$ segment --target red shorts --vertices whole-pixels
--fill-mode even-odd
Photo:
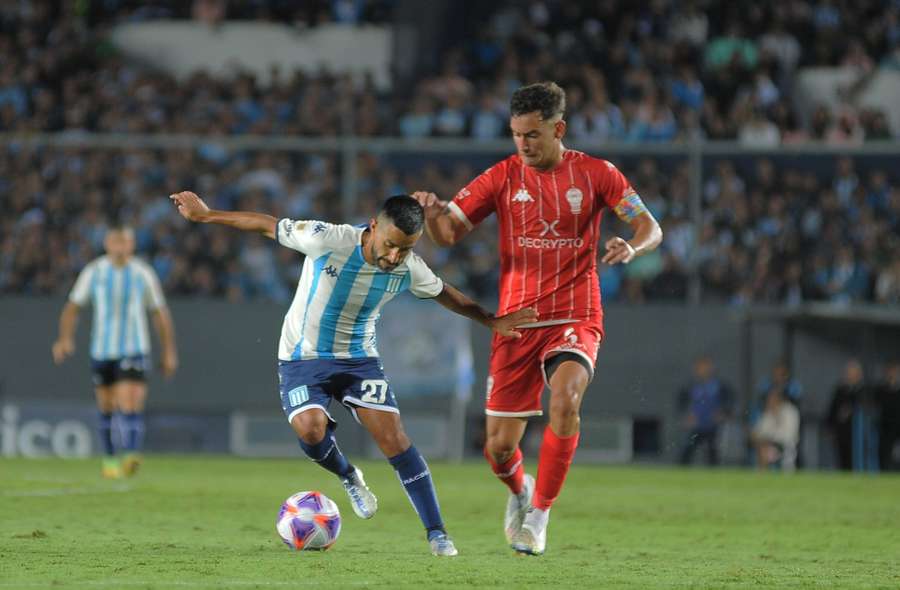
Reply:
[[[486,391],[486,414],[491,416],[514,417],[538,416],[542,414],[541,398],[545,385],[549,385],[544,369],[544,362],[556,353],[574,353],[584,358],[593,369],[603,335],[602,324],[586,321],[552,326],[520,329],[523,338],[517,339],[494,335]]]

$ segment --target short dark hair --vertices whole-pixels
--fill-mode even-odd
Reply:
[[[126,222],[120,221],[115,221],[107,227],[107,233],[119,232],[126,233],[134,233],[134,229],[133,226]]]
[[[386,200],[381,210],[380,214],[391,221],[400,230],[407,235],[413,235],[422,231],[424,224],[424,210],[417,200],[408,195],[395,195]]]
[[[510,110],[512,116],[519,116],[538,111],[544,121],[554,117],[563,115],[566,106],[565,91],[553,81],[547,81],[521,87],[514,92],[511,99]]]

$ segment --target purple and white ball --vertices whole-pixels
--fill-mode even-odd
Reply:
[[[341,527],[341,519],[338,507],[333,501],[318,491],[303,491],[290,496],[282,505],[276,521],[276,528],[284,543],[296,550],[326,550],[337,540]]]

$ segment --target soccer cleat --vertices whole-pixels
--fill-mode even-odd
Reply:
[[[532,508],[528,510],[524,519],[520,530],[511,543],[511,547],[517,552],[536,556],[544,553],[546,546],[547,527],[549,518],[549,511]]]
[[[125,455],[122,462],[122,471],[125,476],[130,477],[136,474],[142,462],[142,455],[135,453],[130,453]]]
[[[101,472],[102,477],[108,479],[119,479],[123,475],[121,466],[117,458],[111,457],[103,458]]]
[[[432,555],[437,556],[453,557],[458,555],[458,551],[455,546],[451,538],[445,532],[437,531],[429,537],[429,542]]]
[[[535,480],[530,474],[524,474],[523,491],[519,494],[510,494],[507,505],[504,521],[504,528],[508,544],[512,543],[515,536],[519,531],[526,513],[531,505],[531,501],[535,485]]]
[[[362,471],[357,467],[345,477],[341,478],[342,484],[350,499],[353,510],[356,515],[361,518],[366,519],[372,518],[377,510],[377,498],[368,488],[364,480]]]

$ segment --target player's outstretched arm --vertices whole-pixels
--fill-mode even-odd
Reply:
[[[463,222],[452,215],[447,207],[448,202],[441,200],[433,193],[425,191],[417,191],[410,195],[421,204],[425,213],[426,232],[431,240],[438,245],[446,247],[453,245],[469,231]]]
[[[80,309],[78,305],[71,301],[65,304],[59,320],[59,336],[52,346],[52,353],[53,359],[56,364],[60,364],[75,352],[74,336]]]
[[[521,338],[521,333],[515,330],[518,326],[536,321],[538,316],[535,310],[531,308],[523,309],[497,318],[451,285],[445,282],[442,292],[433,299],[449,310],[478,322],[503,336]]]
[[[657,248],[661,242],[663,236],[662,231],[658,223],[648,210],[628,222],[635,233],[631,240],[627,241],[618,236],[608,239],[605,245],[607,251],[601,260],[607,264],[628,263],[636,257],[647,253]]]
[[[275,239],[277,221],[275,217],[261,213],[240,211],[236,212],[211,210],[199,196],[189,190],[170,195],[170,199],[177,205],[179,213],[186,219],[190,221],[204,223],[215,223],[233,227],[240,230],[260,233],[271,239]]]
[[[162,350],[162,356],[160,360],[163,375],[167,378],[171,378],[174,374],[178,367],[178,359],[175,341],[175,332],[174,323],[167,307],[163,306],[153,311],[152,316],[153,323],[160,341]]]

